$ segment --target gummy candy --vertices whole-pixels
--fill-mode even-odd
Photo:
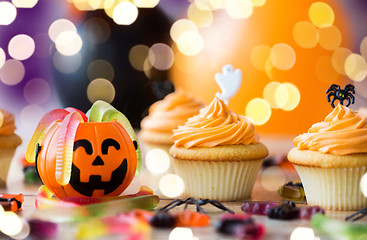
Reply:
[[[292,202],[287,201],[287,203],[279,205],[275,207],[270,209],[267,214],[269,218],[274,219],[278,219],[287,220],[294,219],[298,218],[300,213],[300,209],[296,207],[294,203]]]
[[[278,205],[274,202],[270,202],[270,201],[268,202],[248,202],[244,203],[241,205],[241,209],[245,212],[250,214],[263,215],[267,215],[268,210],[272,208],[277,206]]]
[[[287,199],[293,201],[304,201],[305,199],[305,194],[302,183],[300,182],[292,183],[294,182],[289,182],[278,188],[278,193],[283,199]]]

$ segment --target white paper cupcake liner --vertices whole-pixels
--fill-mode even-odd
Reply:
[[[367,171],[367,167],[341,168],[323,168],[302,166],[294,164],[303,184],[306,196],[307,202],[310,205],[317,205],[325,209],[332,210],[359,210],[362,208],[367,207],[367,198],[362,193],[360,187],[360,181],[362,177]]]
[[[0,186],[5,186],[7,181],[8,173],[10,168],[11,162],[13,158],[16,148],[0,148]]]
[[[179,160],[172,158],[174,170],[185,182],[185,190],[184,195],[188,197],[208,199],[222,201],[231,201],[242,200],[251,198],[252,190],[258,173],[262,163],[262,160],[244,161],[201,161]]]

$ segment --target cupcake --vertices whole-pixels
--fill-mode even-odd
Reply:
[[[173,141],[171,138],[172,134],[172,130],[177,128],[181,124],[185,123],[188,118],[193,116],[198,113],[200,109],[204,106],[202,103],[195,99],[188,93],[181,90],[178,90],[168,95],[162,100],[155,103],[150,107],[148,116],[143,119],[141,123],[141,130],[139,136],[145,148],[145,152],[155,148],[160,148],[168,153],[169,149],[172,145]]]
[[[367,199],[363,195],[359,187],[360,181],[367,169],[367,121],[366,116],[349,108],[338,104],[334,109],[323,121],[315,124],[305,133],[298,136],[293,140],[294,147],[288,154],[289,161],[293,163],[300,177],[304,187],[308,204],[313,205],[318,205],[326,209],[333,210],[357,210],[367,206]]]
[[[0,110],[0,186],[5,186],[7,181],[8,172],[10,168],[10,165],[16,149],[18,145],[20,145],[22,141],[20,137],[13,132],[16,128],[14,122],[14,116],[9,112],[4,110]]]
[[[251,193],[259,170],[263,160],[268,154],[268,150],[259,140],[254,126],[247,117],[236,114],[228,109],[227,105],[219,98],[215,97],[211,104],[201,109],[199,114],[189,118],[187,122],[173,131],[173,136],[174,144],[170,149],[170,154],[176,174],[183,178],[185,185],[185,190],[184,194],[189,197],[200,198],[222,201],[230,201],[247,199],[251,197]]]

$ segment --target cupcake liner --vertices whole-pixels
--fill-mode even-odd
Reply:
[[[359,210],[362,208],[367,207],[367,198],[362,193],[360,187],[360,181],[362,177],[367,171],[367,167],[339,168],[323,168],[303,166],[294,164],[303,184],[306,196],[307,202],[310,205],[317,205],[325,209],[332,210]]]
[[[0,148],[0,186],[5,186],[7,181],[8,173],[10,168],[11,162],[13,158],[16,148],[16,147],[14,148]]]
[[[188,197],[208,199],[222,201],[229,201],[242,200],[250,198],[257,175],[262,163],[262,159],[258,160],[244,161],[200,161],[180,160],[172,158],[174,170],[185,182],[185,190],[184,195]]]

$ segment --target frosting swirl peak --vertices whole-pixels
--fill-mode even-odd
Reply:
[[[224,102],[218,98],[216,96],[211,104],[201,109],[199,114],[188,119],[185,125],[177,127],[179,128],[174,130],[172,138],[175,142],[175,146],[183,146],[187,148],[195,147],[212,147],[220,145],[230,145],[241,144],[246,145],[256,143],[258,142],[258,137],[256,133],[254,125],[244,116],[235,114],[234,112],[230,111]]]
[[[325,119],[323,122],[316,123],[305,133],[298,136],[293,140],[293,144],[300,150],[309,150],[318,151],[324,153],[330,153],[336,155],[343,155],[361,153],[367,153],[367,121],[366,116],[347,107],[343,106],[339,103],[329,115]]]
[[[13,134],[15,129],[16,129],[14,120],[14,116],[9,112],[5,110],[0,110],[0,135],[9,135]]]
[[[190,94],[180,90],[178,90],[168,95],[162,100],[154,103],[149,109],[149,115],[141,121],[141,125],[142,129],[150,130],[160,132],[170,132],[181,124],[184,124],[187,119],[197,114],[204,105],[204,104],[194,99]]]

